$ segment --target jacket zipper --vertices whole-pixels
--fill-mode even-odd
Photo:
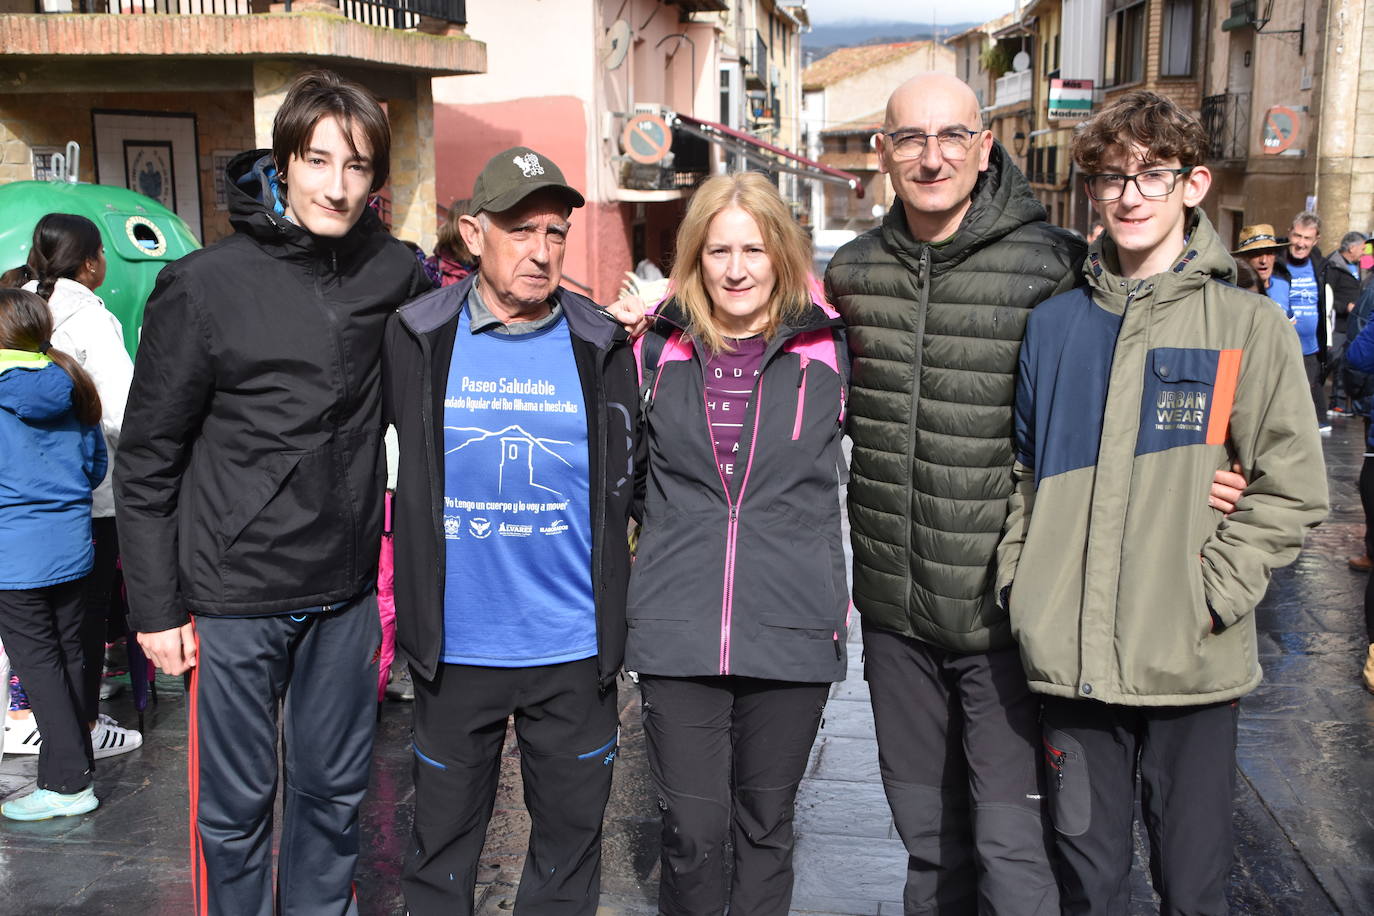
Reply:
[[[601,606],[604,580],[604,553],[602,539],[605,522],[605,509],[606,469],[608,458],[609,423],[603,406],[606,402],[604,383],[606,367],[612,349],[597,350],[598,362],[594,388],[596,402],[591,409],[597,412],[599,432],[597,446],[598,465],[590,469],[593,505],[592,550],[591,564],[594,571],[593,590],[594,612],[598,641],[598,689],[603,697],[608,689],[607,684],[615,675],[614,670],[608,674],[600,668],[605,655],[606,640],[602,630],[604,615],[598,612]]]
[[[703,384],[703,403],[708,435],[708,443],[712,450],[712,460],[716,465],[729,509],[727,527],[726,548],[722,594],[721,633],[719,662],[721,675],[729,674],[731,625],[733,608],[733,592],[736,554],[739,525],[739,516],[755,452],[760,413],[763,374],[761,370],[754,389],[753,427],[751,431],[749,455],[738,492],[732,500],[729,485],[714,453],[714,439],[710,426],[709,407],[706,402],[706,392]]]
[[[923,243],[918,268],[918,307],[914,352],[918,354],[913,366],[909,429],[906,460],[907,482],[904,505],[910,507],[912,503],[916,441],[918,433],[917,418],[921,389],[921,377],[924,360],[924,328],[929,297],[930,279],[929,274],[930,246]],[[905,578],[905,592],[902,605],[905,614],[910,612],[913,578],[909,573]],[[906,525],[906,538],[905,553],[908,558],[912,555],[912,534],[916,525]]]
[[[803,353],[800,357],[801,370],[797,386],[797,401],[795,419],[791,439],[797,441],[800,435],[803,419],[805,402],[806,377],[810,359]]]
[[[340,338],[342,332],[337,315],[331,310],[326,302],[318,266],[324,262],[322,258],[311,267],[316,295],[316,303],[325,317],[337,362],[340,385],[342,389],[342,399],[337,409],[340,413],[335,415],[335,423],[347,404],[351,404],[352,398],[347,370]],[[356,568],[356,559],[361,547],[357,542],[357,520],[351,517],[355,514],[354,500],[351,498],[346,501],[350,514],[350,524],[355,533],[354,541],[351,545],[349,565],[350,570]],[[334,273],[337,278],[337,250],[330,249]],[[337,465],[339,459],[338,452],[338,444],[336,440],[331,460]],[[333,438],[337,440],[337,424]],[[327,413],[326,420],[331,420]]]

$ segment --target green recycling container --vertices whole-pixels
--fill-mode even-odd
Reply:
[[[123,326],[125,344],[132,357],[136,350],[145,306],[159,272],[165,265],[202,246],[186,223],[172,211],[151,198],[120,187],[95,184],[35,181],[0,184],[0,273],[26,263],[34,229],[41,216],[58,211],[85,216],[99,227],[104,243],[108,271],[103,284],[96,292]]]

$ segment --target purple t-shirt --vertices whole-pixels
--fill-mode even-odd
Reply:
[[[722,352],[709,359],[704,366],[707,413],[711,428],[717,461],[723,478],[728,481],[733,477],[735,456],[738,452],[745,414],[766,349],[766,342],[761,335],[742,339],[726,339],[735,349]]]

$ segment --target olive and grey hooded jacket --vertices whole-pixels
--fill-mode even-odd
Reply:
[[[1297,339],[1283,313],[1267,299],[1231,286],[1235,264],[1204,215],[1199,212],[1184,253],[1173,269],[1139,281],[1121,278],[1111,241],[1094,246],[1084,270],[1090,286],[1049,300],[1034,311],[1026,332],[1018,380],[1016,485],[999,558],[999,594],[1009,586],[1011,623],[1033,691],[1134,706],[1201,705],[1241,697],[1260,681],[1253,610],[1264,594],[1272,571],[1297,557],[1306,529],[1319,523],[1329,508],[1323,459]],[[1235,459],[1250,483],[1229,517],[1209,507],[1206,500],[1215,473]]]
[[[1012,417],[1017,359],[1025,323],[1032,307],[1078,282],[1083,242],[1045,222],[1046,212],[1000,145],[994,145],[989,167],[972,190],[972,203],[956,234],[945,243],[929,244],[911,238],[902,206],[893,207],[882,225],[839,249],[826,272],[827,296],[845,321],[853,364],[848,432],[853,441],[849,507],[854,558],[853,600],[868,623],[954,651],[975,652],[1007,647],[1011,641],[1006,615],[995,603],[992,586],[993,558],[1005,518],[1012,460]]]

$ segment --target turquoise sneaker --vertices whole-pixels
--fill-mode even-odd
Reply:
[[[0,806],[0,814],[9,819],[20,821],[37,821],[59,816],[70,816],[84,814],[95,809],[99,803],[91,785],[76,793],[64,794],[39,788],[27,796],[9,801]]]

